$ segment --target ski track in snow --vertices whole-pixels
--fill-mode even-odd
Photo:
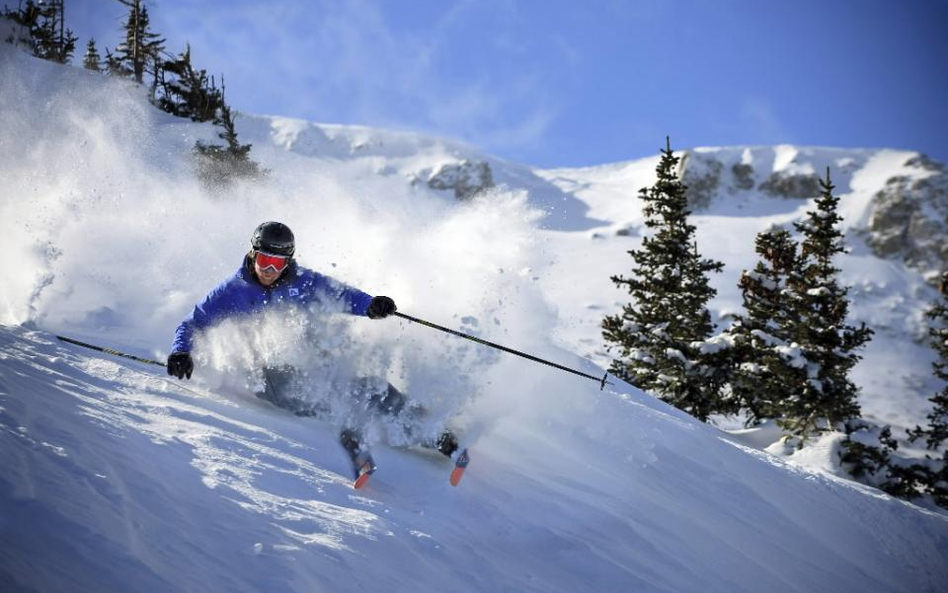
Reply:
[[[139,433],[157,444],[181,443],[191,448],[191,466],[198,470],[202,483],[209,488],[233,491],[226,497],[246,510],[266,515],[281,525],[284,532],[303,543],[317,543],[335,549],[345,549],[342,534],[377,537],[380,532],[377,514],[311,499],[312,494],[325,494],[326,485],[347,486],[351,482],[348,478],[315,466],[304,458],[305,447],[257,426],[235,420],[192,404],[194,396],[186,392],[181,396],[170,382],[153,378],[110,361],[69,356],[53,358],[54,367],[41,364],[42,356],[33,349],[17,345],[3,354],[11,358],[26,359],[29,369],[57,378],[52,382],[57,390],[76,399],[76,411],[115,439],[124,439],[128,433]],[[62,457],[69,457],[67,452],[76,442],[64,441],[57,445],[43,444]],[[285,453],[281,448],[304,449],[298,454]],[[71,366],[85,374],[65,374]],[[22,430],[23,437],[28,438],[29,431]]]

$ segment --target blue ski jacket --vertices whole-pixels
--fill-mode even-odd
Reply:
[[[339,307],[342,311],[357,315],[365,315],[372,296],[309,269],[298,266],[295,261],[291,261],[283,275],[271,287],[264,287],[255,277],[252,260],[246,256],[243,264],[234,275],[220,283],[195,307],[191,313],[177,328],[172,352],[191,352],[194,331],[205,329],[227,317],[258,312],[264,309],[280,305],[306,307],[313,304]]]

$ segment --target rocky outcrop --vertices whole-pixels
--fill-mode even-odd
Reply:
[[[722,161],[715,154],[699,152],[686,151],[681,160],[678,173],[679,177],[687,187],[687,196],[692,210],[699,210],[708,206],[714,198],[743,191],[753,190],[756,184],[756,172],[751,164],[740,162],[733,163],[728,169],[726,166],[727,160]]]
[[[944,173],[946,169],[945,165],[932,159],[924,154],[919,154],[906,161],[906,166],[913,167],[936,173]]]
[[[686,193],[690,208],[694,210],[699,210],[709,206],[713,197],[718,193],[723,165],[720,161],[709,155],[686,151],[679,165],[678,177],[687,187]]]
[[[807,199],[819,196],[821,192],[818,177],[814,174],[787,174],[779,172],[774,172],[759,186],[759,190],[772,196],[791,198]]]
[[[749,190],[753,188],[755,184],[754,175],[754,170],[752,165],[743,163],[735,163],[732,167],[733,187],[738,190]]]
[[[897,257],[904,260],[907,265],[933,279],[941,272],[948,269],[948,175],[944,166],[923,156],[909,160],[907,164],[933,173],[923,178],[900,176],[889,179],[884,188],[874,196],[867,228],[864,232],[866,242],[877,256],[886,258]]]
[[[428,187],[438,190],[453,190],[455,197],[461,201],[469,200],[475,195],[494,186],[492,171],[488,163],[484,161],[474,161],[464,160],[457,163],[453,163],[442,166],[437,172],[431,175],[427,181]]]

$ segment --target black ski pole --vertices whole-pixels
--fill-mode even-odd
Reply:
[[[510,348],[455,330],[426,321],[403,313],[396,312],[392,315],[406,319],[410,321],[485,345],[549,366],[599,382],[601,390],[608,384],[612,385],[612,383],[607,381],[608,373],[605,373],[601,379],[597,377],[554,363],[532,355]]]
[[[62,341],[83,347],[113,355],[130,359],[145,363],[166,367],[168,363],[139,357],[108,348],[94,345],[79,341],[66,337],[57,335],[56,338]]]

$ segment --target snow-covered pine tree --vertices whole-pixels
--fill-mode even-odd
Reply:
[[[844,468],[860,481],[876,486],[890,494],[901,498],[912,499],[924,494],[928,494],[937,505],[948,508],[948,447],[939,456],[926,455],[924,459],[908,458],[897,455],[898,446],[887,425],[882,431],[861,420],[847,421],[846,438],[841,444],[840,457]],[[948,383],[948,272],[942,275],[940,292],[945,298],[943,302],[936,302],[927,314],[931,322],[929,333],[940,359],[933,364],[935,376]],[[934,405],[933,411],[928,415],[929,425],[924,429],[918,426],[907,433],[910,443],[925,436],[927,448],[935,452],[943,446],[948,436],[948,384],[930,400]]]
[[[802,357],[793,339],[794,314],[788,288],[797,265],[797,244],[786,229],[769,229],[757,234],[755,249],[760,258],[753,271],[743,273],[738,285],[741,290],[745,314],[737,317],[724,333],[731,345],[730,360],[734,366],[730,378],[731,392],[746,413],[747,424],[752,425],[769,418],[777,418],[780,414],[782,402],[790,399],[802,390],[806,375]]]
[[[717,293],[708,283],[708,272],[720,272],[724,264],[699,257],[694,238],[696,228],[687,221],[689,213],[685,186],[677,176],[678,157],[673,154],[668,139],[657,169],[657,180],[652,187],[640,190],[646,227],[654,232],[644,238],[641,249],[629,251],[634,263],[630,277],[612,276],[612,281],[619,287],[625,287],[633,299],[618,314],[605,317],[602,322],[603,334],[608,349],[617,353],[609,369],[613,374],[655,394],[663,400],[703,420],[715,413],[733,411],[721,403],[718,381],[708,379],[715,369],[708,366],[702,346],[715,329],[705,304]]]
[[[154,71],[159,67],[160,55],[164,48],[164,39],[150,30],[148,11],[142,0],[116,0],[120,3],[128,7],[129,11],[124,28],[125,40],[116,47],[114,59],[110,53],[109,56],[115,62],[109,61],[109,69],[111,73],[126,76],[132,76],[138,83],[143,83],[146,67],[150,65]]]
[[[915,430],[909,431],[911,442],[925,436],[926,445],[929,450],[935,450],[942,446],[948,438],[948,271],[941,275],[940,290],[942,299],[934,304],[927,314],[930,321],[929,333],[932,347],[936,352],[939,358],[933,364],[933,372],[938,379],[944,382],[944,387],[929,400],[933,403],[933,411],[926,416],[929,422],[926,428],[916,426]]]
[[[90,38],[87,44],[86,52],[83,59],[83,68],[97,72],[101,72],[101,59],[97,49],[93,38]]]
[[[803,238],[798,270],[790,283],[795,319],[793,338],[800,346],[807,374],[802,391],[782,404],[781,427],[803,440],[816,431],[831,430],[847,420],[859,417],[858,388],[849,378],[849,372],[861,357],[855,352],[871,338],[872,331],[863,324],[857,328],[846,323],[849,306],[848,287],[841,287],[838,281],[839,269],[833,265],[834,255],[845,252],[842,233],[838,228],[841,217],[838,213],[839,198],[833,195],[834,186],[827,167],[826,181],[820,179],[821,195],[816,199],[815,210],[808,211],[805,220],[794,225]]]

